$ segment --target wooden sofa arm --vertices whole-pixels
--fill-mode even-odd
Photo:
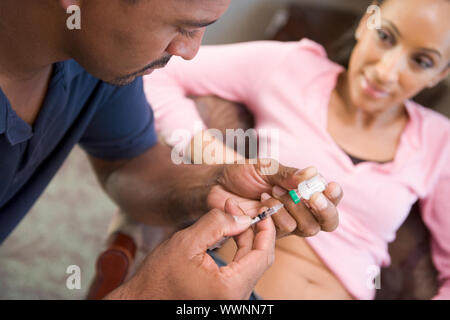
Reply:
[[[133,264],[136,251],[136,245],[134,239],[127,235],[116,231],[109,239],[107,249],[98,256],[96,266],[96,273],[89,289],[86,299],[91,300],[97,300],[102,299],[111,292],[122,284],[125,280]]]

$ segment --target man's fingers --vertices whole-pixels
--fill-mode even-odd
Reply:
[[[235,199],[231,198],[230,198],[226,200],[224,208],[226,213],[227,213],[233,216],[244,216],[246,215]]]
[[[237,250],[235,255],[233,259],[233,261],[237,261],[251,251],[253,247],[254,237],[254,232],[252,228],[249,228],[241,234],[234,237],[235,243],[236,241]]]
[[[241,279],[240,281],[251,282],[254,286],[263,274],[272,264],[274,260],[274,253],[276,233],[274,224],[270,216],[269,217],[257,223],[255,227],[255,235],[253,243],[253,248],[246,254],[241,257],[237,260],[232,262],[225,267],[220,268],[227,274],[230,271]]]
[[[253,250],[260,250],[269,252],[273,252],[275,243],[276,233],[275,226],[271,216],[262,220],[256,224],[254,229],[255,235],[253,246]]]
[[[225,237],[235,236],[245,231],[250,227],[252,220],[251,218],[245,215],[241,215],[233,216],[217,209],[213,209],[202,217],[194,224],[188,228],[182,231],[183,240],[191,252],[191,254],[197,254],[206,252],[207,249]],[[236,207],[232,210],[238,210]]]

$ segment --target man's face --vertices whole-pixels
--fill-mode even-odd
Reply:
[[[69,31],[69,54],[89,72],[96,77],[114,85],[125,85],[131,83],[136,77],[151,73],[154,69],[164,67],[173,55],[189,60],[196,56],[205,31],[205,27],[220,18],[229,6],[230,0],[84,0],[80,0],[81,18],[81,30]]]

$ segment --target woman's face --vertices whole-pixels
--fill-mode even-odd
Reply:
[[[367,112],[376,113],[397,105],[414,96],[424,88],[434,86],[448,74],[450,58],[450,0],[387,0],[381,7],[381,29],[370,29],[367,23],[369,16],[363,18],[356,33],[358,41],[352,53],[349,65],[348,78],[351,99],[353,104]]]

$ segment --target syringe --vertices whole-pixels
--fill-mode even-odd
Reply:
[[[284,205],[282,204],[278,204],[266,210],[259,214],[254,218],[253,219],[250,225],[251,226],[268,217],[274,214],[280,210]],[[209,247],[208,250],[213,250],[221,247],[230,237],[225,237],[215,244]]]

